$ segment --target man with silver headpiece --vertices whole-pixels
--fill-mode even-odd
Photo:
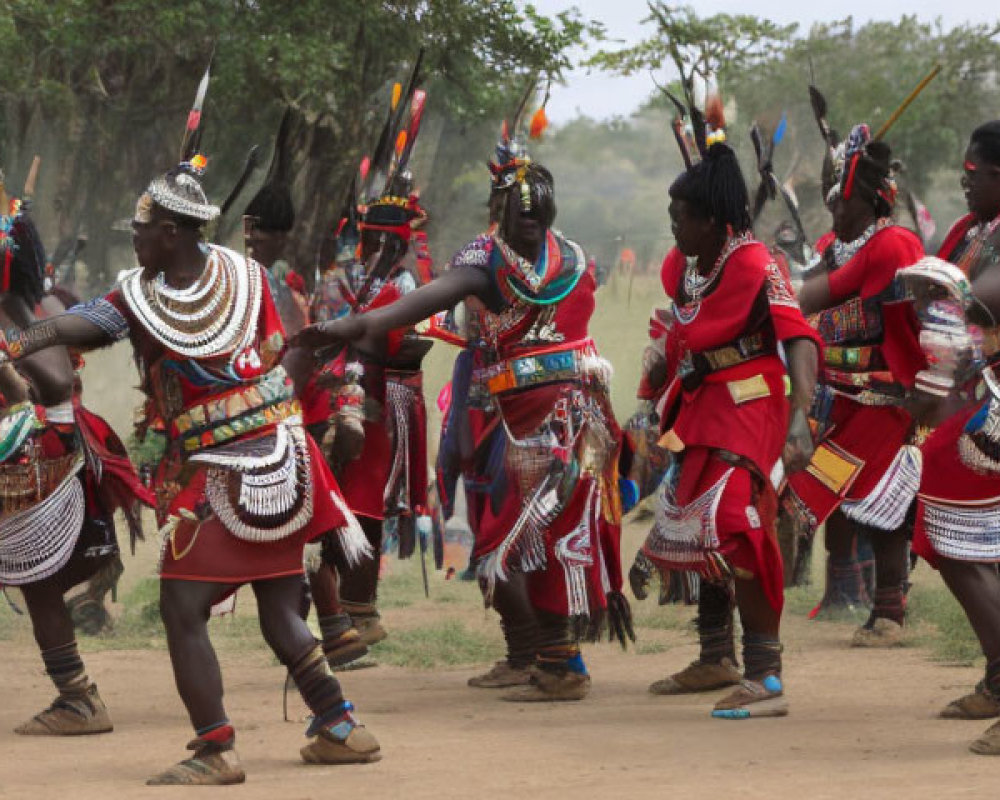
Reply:
[[[159,419],[168,434],[168,448],[154,476],[162,543],[160,605],[177,686],[196,733],[192,756],[150,779],[149,784],[223,784],[243,782],[245,775],[234,750],[235,732],[223,708],[221,673],[206,629],[210,608],[248,582],[254,589],[264,638],[287,668],[314,716],[306,735],[317,737],[300,752],[307,763],[359,763],[380,758],[379,743],[355,718],[312,635],[299,615],[303,546],[334,529],[347,562],[370,557],[370,549],[312,439],[304,431],[290,381],[278,362],[285,337],[260,265],[228,249],[203,243],[201,227],[220,213],[207,199],[198,180],[202,164],[184,163],[153,181],[138,200],[132,226],[139,268],[127,273],[110,294],[32,327],[5,342],[8,356],[15,359],[60,344],[87,350],[130,338],[140,368],[147,420]]]

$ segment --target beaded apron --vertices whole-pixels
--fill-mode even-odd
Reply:
[[[313,487],[311,478],[310,457],[305,432],[300,424],[279,423],[273,432],[256,438],[218,447],[192,456],[191,461],[207,464],[206,497],[212,510],[227,529],[236,537],[250,542],[274,542],[293,534],[309,522],[313,512]]]

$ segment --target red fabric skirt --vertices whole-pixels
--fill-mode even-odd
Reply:
[[[678,506],[686,506],[701,497],[718,483],[728,471],[733,470],[723,490],[714,515],[715,532],[719,541],[718,550],[735,572],[759,579],[771,606],[780,613],[783,606],[783,565],[775,534],[776,500],[770,485],[746,467],[733,465],[721,459],[717,450],[696,445],[685,449],[676,492]],[[645,549],[646,554],[663,569],[678,570],[692,570],[692,562],[671,561]],[[708,574],[710,570],[707,560],[698,572]]]
[[[356,515],[383,520],[385,508],[384,495],[392,464],[392,448],[390,438],[384,423],[365,420],[363,424],[364,430],[364,444],[360,456],[343,468],[341,479],[341,489],[349,507]]]
[[[912,419],[906,411],[898,407],[866,406],[841,395],[836,395],[830,417],[831,428],[819,444],[830,443],[840,450],[860,461],[861,465],[851,481],[838,491],[825,484],[807,470],[790,475],[788,485],[816,518],[818,524],[822,524],[843,500],[856,501],[865,498],[873,491],[891,465],[908,438],[912,427]]]
[[[912,549],[933,567],[937,568],[938,560],[942,557],[936,550],[926,531],[926,504],[939,499],[945,505],[973,505],[993,499],[1000,499],[1000,476],[976,472],[964,464],[959,456],[958,441],[968,421],[979,410],[977,406],[955,414],[938,427],[922,446],[923,466]]]

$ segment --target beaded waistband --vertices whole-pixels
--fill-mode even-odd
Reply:
[[[868,346],[848,347],[831,345],[824,348],[824,362],[826,366],[844,369],[848,371],[867,371],[884,368],[884,364],[881,355],[881,349],[877,346]]]
[[[170,427],[171,438],[179,442],[183,453],[191,453],[203,448],[223,443],[301,413],[298,402],[293,396],[293,387],[284,370],[277,367],[255,384],[233,390],[221,396],[216,396],[204,403],[192,406],[176,417]]]
[[[473,395],[476,387],[482,387],[487,395],[495,395],[510,391],[549,383],[582,379],[585,371],[584,358],[594,353],[593,342],[588,339],[541,350],[502,360],[473,372]]]

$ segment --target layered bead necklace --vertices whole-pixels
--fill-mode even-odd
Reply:
[[[142,270],[135,270],[121,282],[122,294],[130,308],[153,337],[170,350],[184,357],[193,358],[215,357],[239,352],[249,344],[255,333],[262,295],[262,280],[259,267],[254,263],[245,261],[234,252],[213,245],[203,272],[191,286],[179,290],[169,286],[162,272],[150,281],[142,280]]]

